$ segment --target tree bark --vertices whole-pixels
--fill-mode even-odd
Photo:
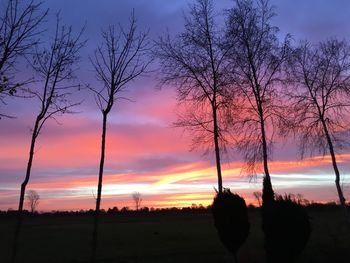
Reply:
[[[29,181],[31,173],[31,169],[33,161],[35,145],[39,127],[40,119],[39,115],[36,119],[35,125],[32,133],[31,144],[29,153],[29,157],[27,165],[26,174],[25,178],[21,185],[20,195],[18,208],[17,215],[17,220],[14,237],[11,261],[13,263],[16,261],[17,252],[18,248],[18,243],[20,235],[23,219],[23,209],[25,194],[26,187]]]
[[[263,156],[264,177],[263,184],[263,191],[262,196],[263,204],[265,203],[272,202],[274,199],[274,192],[272,187],[271,178],[269,172],[268,164],[268,160],[267,143],[266,138],[265,123],[263,113],[261,106],[260,105],[259,110],[261,129],[261,133]]]
[[[216,106],[214,105],[212,105],[213,113],[214,139],[215,152],[216,160],[217,173],[218,181],[218,189],[219,193],[222,193],[223,189],[222,176],[221,167],[220,152],[219,139],[219,135],[217,121],[217,115]]]
[[[100,208],[101,198],[102,189],[103,173],[104,168],[105,150],[106,127],[107,125],[107,112],[103,110],[103,122],[102,131],[101,152],[101,156],[99,169],[98,188],[97,192],[96,205],[94,219],[93,231],[92,258],[92,262],[96,262],[97,250],[98,229],[99,221]]]
[[[322,119],[322,123],[324,131],[327,141],[332,161],[332,163],[335,174],[336,180],[335,178],[335,183],[339,199],[340,205],[343,207],[346,218],[350,223],[350,221],[346,204],[346,200],[344,196],[343,191],[340,184],[340,174],[337,163],[332,140],[329,133],[327,125],[324,119]]]

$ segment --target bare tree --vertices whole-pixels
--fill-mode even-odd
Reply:
[[[34,190],[28,190],[26,195],[27,203],[30,209],[31,213],[33,213],[35,212],[37,205],[38,207],[40,197],[38,193]]]
[[[19,87],[23,86],[27,81],[16,83],[15,76],[17,72],[16,66],[19,58],[29,54],[32,49],[38,42],[38,37],[41,32],[40,26],[47,14],[47,11],[41,12],[42,2],[37,3],[33,0],[29,1],[19,0],[7,0],[5,6],[1,6],[0,17],[0,103],[5,104],[5,97],[9,95],[14,95]],[[0,113],[0,117],[12,117],[8,115]]]
[[[303,42],[294,52],[289,67],[290,87],[285,91],[290,99],[290,116],[294,121],[294,125],[289,125],[299,138],[300,153],[303,158],[306,153],[313,155],[316,153],[323,155],[330,154],[335,176],[335,182],[340,204],[346,211],[346,202],[341,185],[341,177],[337,161],[337,151],[340,151],[346,144],[345,140],[348,135],[348,129],[350,122],[349,115],[350,105],[348,97],[350,90],[350,47],[345,41],[341,41],[332,39],[315,46]]]
[[[256,199],[258,203],[259,208],[261,206],[261,202],[262,194],[260,191],[255,191],[254,193],[253,191],[253,195]]]
[[[102,189],[105,152],[105,143],[107,127],[107,117],[118,99],[125,99],[122,94],[126,89],[128,84],[139,76],[144,73],[150,61],[144,57],[148,51],[147,32],[138,33],[134,13],[131,14],[129,27],[125,30],[121,25],[116,32],[115,26],[110,26],[107,30],[102,32],[103,44],[96,50],[91,62],[96,73],[97,78],[103,85],[98,88],[91,88],[94,94],[97,105],[101,111],[102,115],[102,131],[101,154],[99,170],[98,184],[93,232],[93,243],[92,260],[96,261],[98,224]]]
[[[16,253],[16,248],[22,222],[22,213],[26,187],[30,178],[35,149],[36,141],[45,123],[51,119],[57,121],[56,117],[68,113],[73,113],[71,108],[80,104],[71,102],[69,98],[73,89],[78,87],[69,81],[75,78],[74,73],[76,64],[79,60],[79,51],[85,43],[80,40],[83,30],[76,36],[73,35],[72,28],[60,25],[59,15],[57,15],[57,21],[53,39],[48,46],[41,49],[37,48],[33,56],[32,67],[38,78],[36,86],[30,90],[28,92],[38,100],[39,110],[34,123],[31,140],[28,161],[25,178],[21,185],[18,212],[18,221],[15,234],[14,248],[13,252]],[[14,253],[12,260],[14,263],[15,257]]]
[[[254,174],[259,171],[262,163],[264,174],[264,183],[263,200],[270,200],[274,198],[269,169],[268,162],[271,157],[271,148],[273,141],[273,128],[276,122],[281,116],[282,104],[279,100],[278,91],[276,84],[281,76],[280,72],[288,52],[288,36],[281,45],[276,36],[278,28],[271,26],[270,22],[274,14],[268,0],[260,0],[256,1],[248,0],[235,0],[235,6],[228,13],[226,38],[227,36],[227,45],[231,46],[230,50],[231,72],[234,92],[240,94],[242,108],[240,115],[234,114],[235,118],[230,121],[235,129],[241,133],[237,135],[237,145],[239,150],[243,153],[248,166],[248,171]]]
[[[306,206],[310,204],[310,201],[303,196],[303,195],[299,193],[295,195],[297,196],[295,197],[296,201],[298,204]]]
[[[176,87],[179,103],[184,106],[186,110],[185,114],[179,116],[179,120],[174,125],[183,127],[191,132],[193,136],[193,147],[199,147],[204,146],[208,150],[214,148],[216,163],[218,183],[218,190],[220,194],[223,189],[221,166],[221,153],[224,148],[225,142],[225,130],[222,121],[225,107],[227,106],[225,102],[227,86],[225,75],[225,57],[226,53],[221,46],[222,37],[214,19],[213,2],[209,0],[197,0],[195,4],[190,7],[190,16],[185,17],[185,27],[184,32],[178,35],[173,39],[168,35],[157,42],[157,50],[156,55],[160,60],[162,75],[162,84]]]
[[[141,204],[143,200],[140,193],[138,192],[134,192],[132,195],[133,200],[135,204],[135,208],[137,212],[141,206]]]

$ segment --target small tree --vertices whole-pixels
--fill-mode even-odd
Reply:
[[[228,13],[226,36],[227,45],[229,46],[229,55],[231,63],[231,72],[235,96],[236,99],[238,93],[242,101],[241,114],[234,117],[230,122],[234,128],[233,132],[239,131],[236,137],[238,149],[243,153],[248,166],[248,172],[256,173],[257,168],[262,167],[264,174],[264,181],[265,185],[263,193],[263,201],[270,201],[274,198],[268,163],[271,156],[271,149],[273,141],[272,135],[275,124],[281,115],[280,113],[282,104],[279,100],[277,85],[281,76],[281,70],[283,63],[287,57],[288,52],[288,36],[281,45],[277,37],[278,28],[271,25],[270,23],[274,13],[267,0],[261,0],[257,1],[249,0],[235,0],[235,6]]]
[[[262,194],[260,191],[255,191],[254,193],[253,191],[253,195],[256,199],[258,203],[259,208],[261,206],[261,202]]]
[[[221,166],[221,154],[225,145],[225,134],[224,124],[222,120],[226,106],[227,80],[225,72],[226,67],[225,60],[226,53],[221,46],[222,37],[215,21],[214,17],[213,2],[209,0],[199,0],[190,8],[190,16],[185,17],[185,31],[172,39],[169,35],[164,38],[160,38],[157,44],[158,48],[156,54],[160,60],[162,75],[162,84],[176,87],[179,103],[185,107],[186,111],[175,124],[176,126],[183,127],[191,132],[193,136],[193,147],[203,147],[207,150],[214,149],[218,182],[218,190],[221,194],[223,190],[223,184]]]
[[[26,196],[27,201],[27,205],[29,206],[31,213],[34,213],[36,209],[37,205],[38,207],[40,197],[38,193],[34,190],[28,190]]]
[[[290,100],[290,116],[292,120],[287,128],[295,133],[299,139],[299,144],[301,156],[304,157],[305,153],[312,155],[316,153],[323,155],[329,154],[330,155],[335,176],[335,182],[340,204],[344,209],[347,214],[346,202],[341,185],[341,177],[337,160],[337,151],[341,150],[346,144],[346,140],[348,136],[348,128],[350,124],[350,105],[349,101],[350,87],[350,46],[344,41],[332,39],[313,46],[308,43],[303,43],[294,51],[288,66],[290,81],[286,93]]]
[[[78,52],[85,43],[80,41],[81,31],[75,38],[72,34],[72,28],[60,25],[59,15],[57,17],[56,29],[53,41],[48,48],[36,49],[35,53],[33,56],[32,67],[42,85],[38,84],[38,88],[34,88],[28,92],[36,98],[39,102],[40,107],[34,123],[30,148],[29,157],[25,179],[22,184],[18,211],[21,212],[23,208],[23,204],[25,189],[29,181],[34,154],[35,144],[38,137],[45,123],[50,119],[55,119],[58,115],[62,115],[68,113],[72,113],[71,108],[80,104],[70,102],[69,97],[72,88],[76,87],[76,85],[70,85],[66,83],[74,78],[75,65],[79,59]]]
[[[135,192],[132,194],[132,198],[135,204],[135,208],[137,212],[140,209],[141,205],[141,204],[143,200],[140,193],[139,192]]]
[[[126,90],[128,84],[145,72],[150,61],[144,57],[148,51],[147,32],[138,33],[134,13],[131,14],[129,27],[126,30],[120,26],[117,32],[114,26],[110,26],[107,30],[102,32],[103,44],[96,50],[93,58],[90,59],[96,73],[97,78],[102,84],[100,88],[91,87],[91,91],[94,93],[96,102],[102,114],[102,130],[101,153],[99,169],[98,184],[93,234],[92,261],[96,261],[97,242],[98,226],[102,189],[106,142],[107,122],[108,115],[111,111],[117,100],[123,99],[122,93]]]
[[[287,201],[276,202],[273,190],[268,162],[271,158],[274,129],[277,125],[285,122],[283,102],[280,95],[281,78],[284,77],[282,70],[283,66],[289,55],[289,36],[285,38],[284,42],[280,43],[277,37],[278,28],[274,27],[270,24],[274,13],[268,0],[236,0],[234,8],[229,11],[227,26],[227,41],[231,48],[229,52],[231,60],[232,76],[235,86],[234,92],[239,94],[242,101],[241,114],[231,121],[234,128],[241,133],[237,135],[237,144],[240,151],[242,151],[250,169],[255,173],[257,168],[262,169],[264,173],[262,196],[262,225],[265,236],[265,247],[268,257],[268,262],[292,262],[307,242],[309,234],[309,222],[305,212],[298,206],[288,205]],[[299,229],[302,231],[289,231],[288,229]],[[283,218],[288,214],[288,221]],[[284,258],[278,256],[285,254]],[[276,259],[288,259],[278,261]]]
[[[5,6],[1,6],[0,17],[0,103],[5,103],[5,97],[9,95],[14,95],[19,87],[24,85],[27,82],[20,83],[15,81],[15,76],[17,72],[16,68],[19,58],[29,54],[32,49],[38,42],[38,37],[41,32],[40,26],[47,14],[47,11],[41,12],[42,3],[41,2],[18,0],[7,0]],[[8,115],[0,113],[0,117],[12,117]]]
[[[35,52],[33,56],[32,67],[38,77],[37,86],[32,89],[28,92],[38,100],[39,111],[36,116],[33,127],[29,153],[29,157],[26,171],[25,178],[21,185],[18,212],[18,220],[15,235],[12,262],[16,261],[15,260],[18,239],[22,223],[22,213],[25,195],[25,190],[30,178],[35,149],[36,141],[46,122],[51,119],[56,120],[56,117],[67,113],[72,113],[71,108],[81,103],[74,103],[69,100],[72,89],[77,86],[68,82],[74,79],[74,73],[76,64],[79,60],[79,51],[83,46],[85,42],[79,41],[83,30],[76,36],[73,35],[71,27],[61,26],[59,16],[57,14],[57,21],[54,36],[52,42],[45,48],[36,48]]]

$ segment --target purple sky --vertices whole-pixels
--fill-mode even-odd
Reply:
[[[151,73],[130,85],[130,90],[127,94],[136,103],[122,102],[117,105],[111,114],[108,133],[108,145],[106,167],[105,207],[130,205],[132,191],[139,191],[144,195],[145,205],[162,206],[179,205],[179,199],[184,200],[180,205],[189,205],[193,202],[202,202],[208,204],[215,185],[215,174],[212,155],[203,156],[200,151],[189,152],[190,136],[170,127],[176,119],[176,107],[175,94],[171,88],[157,90],[156,73]],[[80,114],[60,118],[61,125],[49,121],[39,138],[34,163],[31,182],[27,189],[36,189],[42,197],[41,210],[60,209],[76,209],[93,207],[93,195],[96,191],[101,115],[96,106],[90,93],[83,91],[74,96],[85,101],[79,109]],[[174,1],[156,0],[73,0],[45,0],[44,5],[51,9],[48,21],[48,34],[53,31],[54,13],[60,10],[63,22],[70,24],[77,30],[86,23],[86,30],[84,36],[88,41],[81,54],[82,58],[77,75],[79,80],[84,84],[97,85],[88,57],[100,41],[100,29],[110,24],[125,24],[134,7],[140,29],[150,29],[150,38],[155,39],[167,30],[173,35],[182,30],[184,12],[192,1],[178,0]],[[342,0],[287,0],[281,1],[273,0],[277,15],[272,22],[281,29],[280,36],[290,32],[296,42],[305,39],[314,42],[334,37],[350,39],[350,1]],[[5,107],[1,104],[1,109],[17,116],[15,120],[0,120],[0,209],[15,208],[18,198],[19,185],[23,179],[30,137],[30,128],[37,112],[36,100],[10,99]],[[308,166],[297,162],[298,157],[292,143],[284,146],[277,145],[274,155],[274,160],[289,162],[272,164],[273,181],[280,192],[302,192],[308,199],[329,200],[336,200],[333,176],[329,162],[315,160]],[[230,164],[224,167],[227,171],[226,183],[236,191],[241,192],[249,199],[252,192],[260,188],[260,178],[254,183],[239,175],[240,156],[229,156],[224,159]],[[348,181],[349,177],[350,159],[349,155],[344,155],[340,166],[344,176],[345,195],[349,197]],[[222,18],[223,10],[232,7],[232,1],[220,0],[215,2],[218,15]],[[174,179],[170,181],[163,181],[167,176]]]

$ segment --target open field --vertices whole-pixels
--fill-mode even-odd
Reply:
[[[219,241],[212,221],[211,214],[207,212],[195,213],[187,213],[159,213],[139,214],[133,213],[127,214],[105,215],[101,217],[98,252],[99,256],[99,262],[134,263],[155,263],[196,262],[205,263],[234,262]],[[19,263],[37,263],[46,262],[50,263],[87,262],[90,254],[91,235],[93,218],[89,216],[46,216],[26,217],[21,237]],[[310,241],[298,262],[350,262],[350,234],[341,222],[341,211],[333,209],[310,210],[313,230]],[[240,263],[253,263],[264,262],[263,237],[261,229],[260,210],[250,210],[251,234],[239,253]],[[13,234],[14,218],[4,217],[0,218],[1,240],[0,238],[1,262],[8,262]]]

